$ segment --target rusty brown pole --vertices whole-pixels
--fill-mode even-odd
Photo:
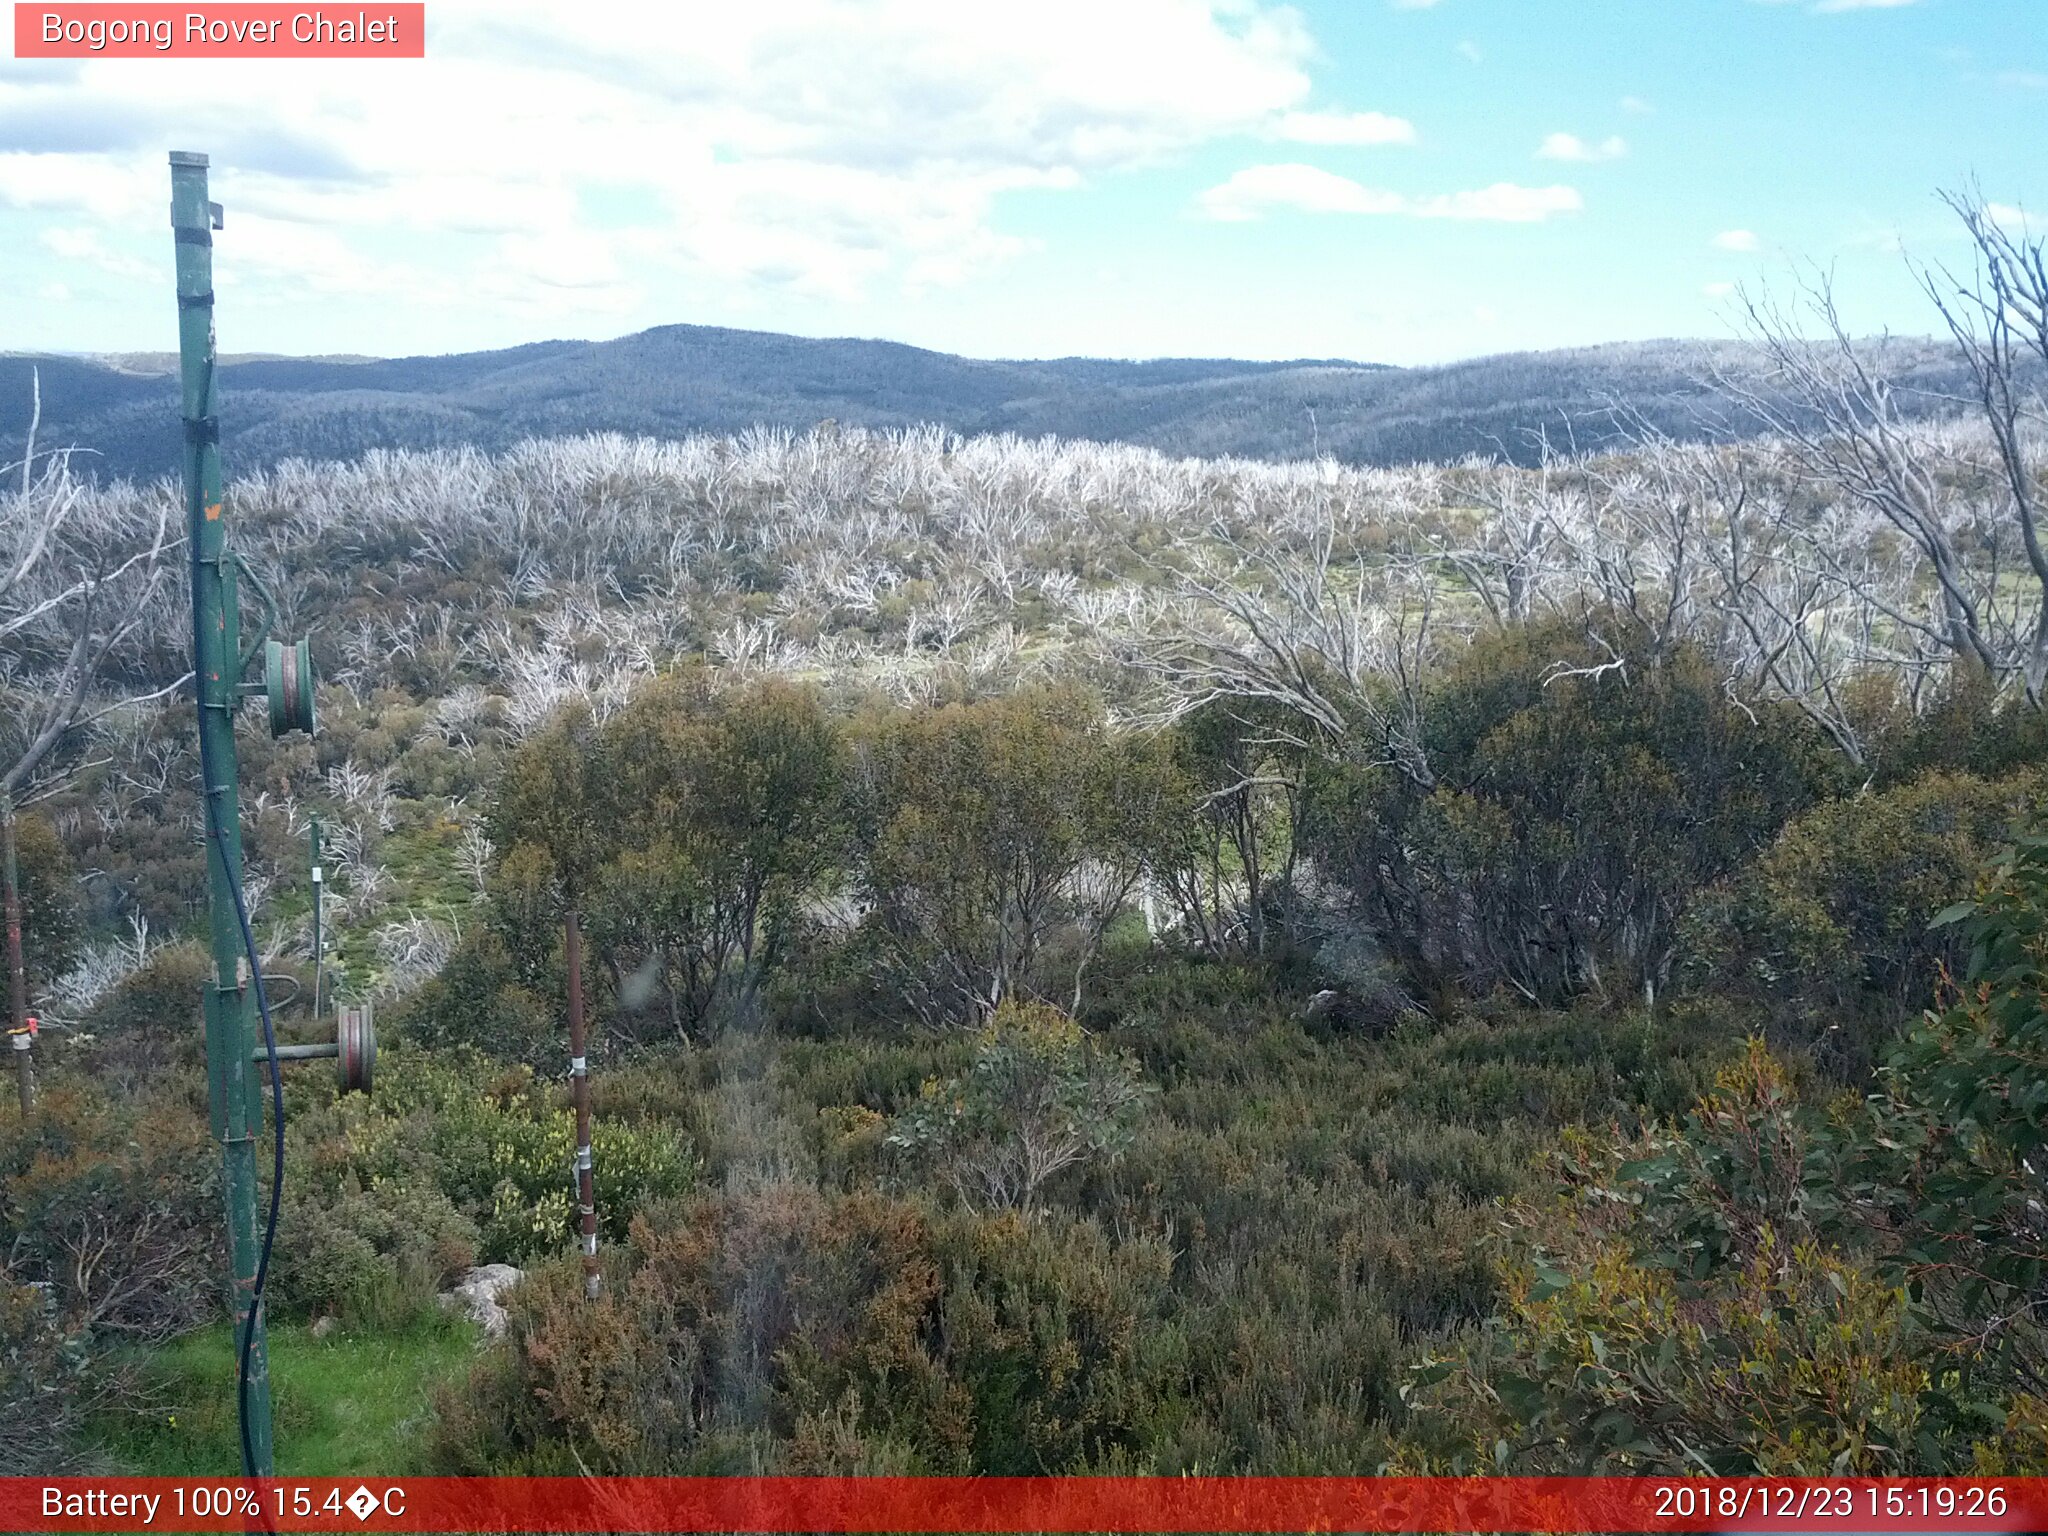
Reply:
[[[14,807],[10,796],[0,794],[0,886],[4,886],[4,911],[9,977],[9,1044],[17,1066],[20,1109],[24,1117],[33,1111],[35,1099],[31,1036],[28,1032],[26,987]]]
[[[585,1296],[593,1300],[600,1296],[602,1285],[597,1256],[597,1230],[591,1140],[591,1129],[579,914],[573,907],[567,910],[565,940],[568,989],[571,1074],[575,1116],[576,1143],[575,1164]]]

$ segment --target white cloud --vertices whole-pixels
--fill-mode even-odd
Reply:
[[[1368,188],[1349,178],[1308,165],[1296,163],[1254,166],[1236,172],[1225,182],[1203,191],[1197,203],[1210,219],[1227,222],[1248,222],[1261,216],[1267,209],[1281,207],[1316,213],[1390,214],[1403,212],[1404,200],[1397,194]]]
[[[1478,44],[1468,38],[1459,42],[1456,46],[1456,51],[1470,62],[1476,64],[1482,62],[1484,55]]]
[[[2030,220],[2024,208],[2012,205],[1991,202],[1986,204],[1985,212],[1992,222],[2004,229],[2016,233],[2027,233],[2030,229]]]
[[[960,280],[1027,247],[996,226],[998,200],[1020,189],[1060,190],[1226,138],[1285,132],[1315,143],[1394,143],[1413,128],[1385,115],[1305,113],[1313,44],[1294,9],[1265,0],[1046,0],[1030,8],[958,5],[955,0],[758,0],[727,8],[632,2],[578,10],[542,0],[438,0],[430,15],[431,89],[413,62],[299,61],[272,70],[206,59],[148,71],[127,61],[87,61],[61,71],[8,70],[0,85],[0,208],[32,209],[45,221],[110,232],[162,223],[165,147],[210,150],[229,223],[220,243],[224,281],[237,265],[275,278],[274,292],[400,291],[517,295],[519,302],[611,313],[652,283],[673,292],[711,281],[733,298],[779,288],[851,298],[882,283],[913,287]],[[593,187],[630,188],[632,239],[589,211]],[[411,247],[429,272],[392,257]]]
[[[1704,296],[1716,299],[1725,298],[1733,294],[1736,290],[1736,284],[1726,281],[1713,281],[1705,284],[1701,290]]]
[[[1198,206],[1209,219],[1225,222],[1249,222],[1273,209],[1290,209],[1303,212],[1527,223],[1581,210],[1583,202],[1577,190],[1566,186],[1526,187],[1504,182],[1486,188],[1417,197],[1372,187],[1314,166],[1294,163],[1248,167],[1199,195]]]
[[[1379,145],[1416,143],[1417,135],[1413,124],[1405,119],[1372,111],[1350,113],[1290,112],[1279,119],[1269,136],[1283,141],[1319,145]]]
[[[1416,10],[1433,8],[1440,0],[1390,0],[1395,8]]]
[[[161,208],[167,175],[149,177],[133,157],[87,157],[0,150],[0,205],[97,219],[110,224],[127,224]],[[0,101],[10,94],[4,77],[0,77]]]
[[[1997,79],[2003,84],[2024,89],[2048,89],[2048,72],[2015,69],[2002,72]]]
[[[365,262],[341,232],[318,224],[271,217],[235,208],[229,215],[230,244],[227,234],[217,237],[216,286],[242,290],[267,301],[295,290],[322,296],[400,296],[425,305],[459,302],[469,291],[469,285],[395,261]],[[490,272],[476,273],[471,281],[480,289]]]
[[[1627,152],[1627,143],[1618,135],[1611,136],[1596,144],[1590,143],[1569,132],[1554,132],[1545,137],[1536,152],[1538,158],[1577,162],[1595,162],[1622,158]]]
[[[1650,115],[1654,110],[1653,105],[1643,98],[1634,94],[1622,97],[1618,104],[1622,111],[1635,115]]]
[[[1411,200],[1409,211],[1420,217],[1466,219],[1507,222],[1541,222],[1555,215],[1582,211],[1583,200],[1577,190],[1568,186],[1528,187],[1510,183],[1496,183],[1485,188]]]
[[[1839,13],[1875,9],[1894,9],[1917,4],[1919,0],[1813,0],[1806,8],[1817,13]],[[1756,3],[1778,5],[1795,4],[1797,0],[1756,0]]]
[[[147,278],[158,274],[148,263],[110,251],[97,231],[87,228],[56,226],[40,231],[40,242],[59,257],[70,263],[89,265],[118,276]]]
[[[1725,251],[1746,253],[1755,252],[1761,249],[1761,241],[1755,233],[1746,229],[1729,229],[1712,236],[1711,244],[1716,248]]]

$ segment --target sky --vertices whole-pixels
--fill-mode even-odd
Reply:
[[[207,151],[227,222],[214,247],[223,351],[408,355],[613,336],[672,322],[891,340],[983,357],[1332,357],[1415,365],[1512,350],[1735,332],[1734,290],[1830,272],[1852,328],[1924,333],[1934,324],[1910,263],[1964,263],[1969,252],[1936,192],[1974,180],[2002,218],[2048,231],[2048,0],[1018,0],[602,0],[581,4],[428,0],[425,60],[0,60],[0,350],[166,350],[176,347],[166,150]]]

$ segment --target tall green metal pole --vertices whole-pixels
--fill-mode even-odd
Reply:
[[[211,234],[218,212],[208,201],[207,156],[175,151],[170,155],[180,337],[185,493],[192,564],[195,684],[207,813],[219,834],[207,837],[214,978],[204,997],[212,1127],[222,1146],[237,1351],[249,1337],[248,1440],[253,1473],[265,1477],[272,1472],[272,1433],[264,1321],[253,1301],[259,1249],[256,1227],[256,1134],[262,1127],[260,1086],[252,1061],[256,1037],[235,895],[242,868],[234,716],[240,693],[240,634],[234,578],[226,549],[215,398]]]

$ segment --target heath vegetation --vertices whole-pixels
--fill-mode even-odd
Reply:
[[[1687,433],[1619,407],[1597,448],[1533,436],[1516,456],[1393,467],[1170,456],[1134,445],[824,425],[661,440],[603,435],[279,461],[234,483],[235,539],[317,659],[321,734],[241,737],[252,916],[289,1037],[310,1030],[310,818],[327,836],[326,986],[376,1003],[388,1047],[370,1100],[295,1071],[273,1316],[417,1345],[441,1382],[411,1441],[445,1471],[672,1472],[2038,1471],[2048,1466],[2048,1333],[2037,1169],[2048,1102],[2048,856],[2037,827],[2048,654],[2043,254],[1958,198],[1978,270],[1927,277],[1946,338],[1897,351],[1847,338],[1824,291],[1750,305],[1754,344],[1715,387],[1742,429]],[[0,1110],[0,1446],[26,1470],[133,1458],[138,1423],[197,1390],[169,1341],[218,1317],[218,1198],[197,1029],[204,905],[174,490],[83,478],[40,449],[0,495],[0,773],[19,841],[31,984],[49,1021],[36,1115]],[[586,1303],[571,1253],[563,923],[573,909],[586,946],[605,1295]],[[502,1339],[451,1352],[435,1296],[476,1262],[521,1265]],[[1965,389],[1910,399],[1930,349]]]

